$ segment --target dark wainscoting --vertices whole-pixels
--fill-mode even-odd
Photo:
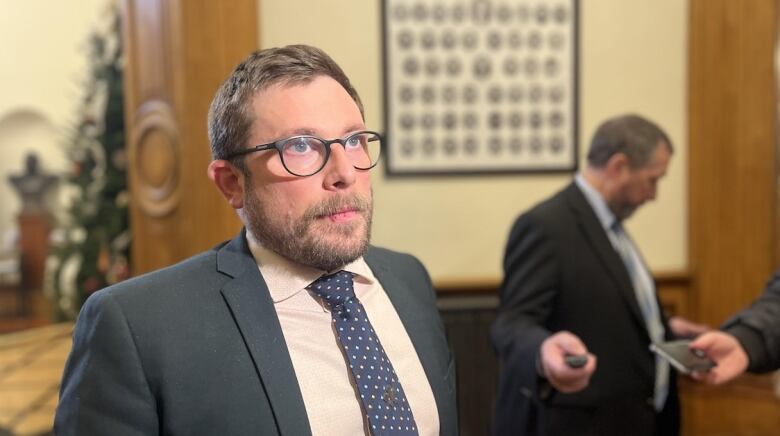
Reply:
[[[488,435],[492,417],[498,371],[497,359],[490,344],[489,335],[490,326],[495,317],[498,300],[495,284],[490,288],[472,289],[467,292],[454,292],[452,288],[439,292],[439,306],[452,350],[455,356],[458,394],[458,406],[460,434],[464,436]]]

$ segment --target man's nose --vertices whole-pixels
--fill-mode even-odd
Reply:
[[[351,160],[342,144],[334,143],[330,145],[330,155],[325,168],[327,172],[325,179],[326,188],[342,188],[352,185],[356,179],[356,170]]]

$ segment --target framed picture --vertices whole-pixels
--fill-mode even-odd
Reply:
[[[577,47],[578,19],[577,0],[382,0],[384,56],[385,146],[385,164],[388,175],[426,175],[574,171],[577,166],[578,133],[577,104],[578,51]]]

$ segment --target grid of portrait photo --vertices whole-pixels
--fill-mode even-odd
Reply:
[[[577,168],[577,0],[383,0],[386,132],[388,141],[386,161],[388,174],[426,174],[568,171]]]

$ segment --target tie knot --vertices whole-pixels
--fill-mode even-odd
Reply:
[[[331,309],[342,305],[351,299],[355,298],[355,294],[353,284],[353,277],[352,273],[343,270],[330,275],[324,275],[313,282],[306,288],[317,294],[327,306]]]

